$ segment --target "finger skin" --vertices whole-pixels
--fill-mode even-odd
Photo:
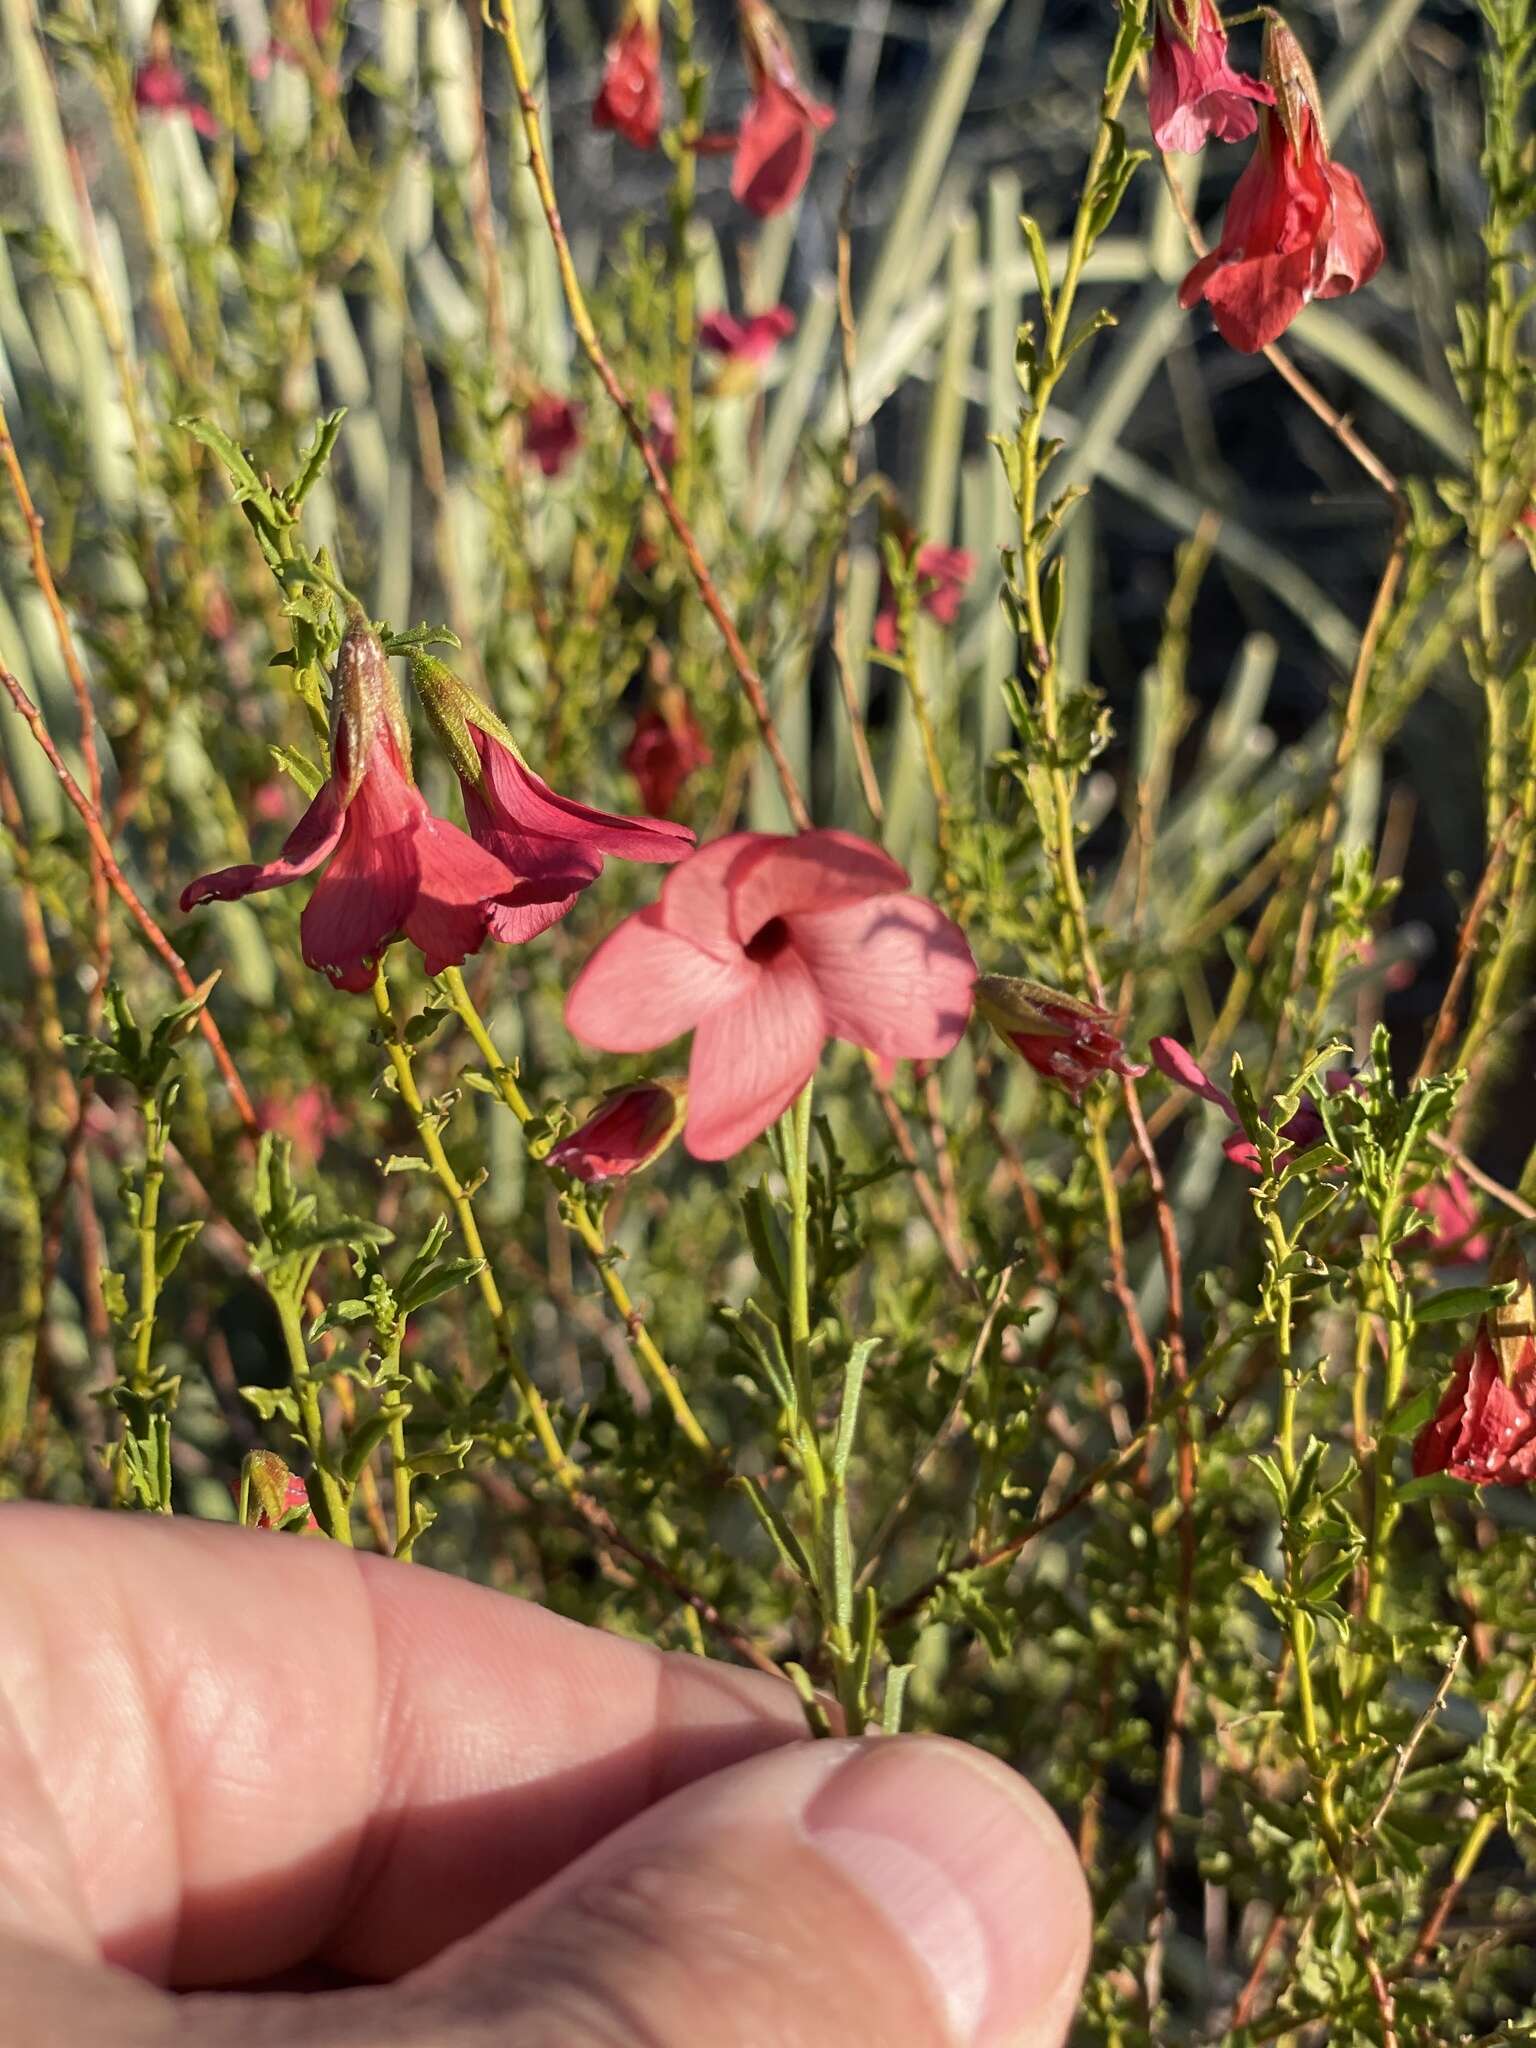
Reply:
[[[23,1790],[0,1806],[0,1928],[78,1955],[98,1954],[155,1982],[179,1986],[256,1981],[314,1957],[365,1978],[393,1978],[491,1918],[631,1817],[682,1784],[804,1733],[794,1697],[770,1679],[587,1630],[521,1601],[428,1570],[293,1537],[151,1517],[15,1504],[0,1508],[0,1784]]]

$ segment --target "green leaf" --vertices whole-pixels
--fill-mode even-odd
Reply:
[[[175,1270],[186,1250],[203,1229],[203,1222],[199,1219],[177,1225],[159,1240],[156,1253],[156,1278],[163,1283]]]
[[[1512,1300],[1517,1290],[1516,1283],[1508,1282],[1493,1286],[1465,1286],[1446,1289],[1413,1304],[1415,1320],[1420,1325],[1473,1319]]]
[[[1396,1489],[1395,1497],[1401,1505],[1422,1499],[1441,1498],[1475,1499],[1478,1491],[1477,1487],[1446,1472],[1436,1472],[1411,1479]]]

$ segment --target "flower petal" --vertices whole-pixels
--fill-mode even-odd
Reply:
[[[419,790],[405,780],[385,747],[377,747],[371,752],[368,770],[345,816],[345,826],[329,868],[317,885],[300,921],[301,950],[306,964],[324,971],[340,986],[356,990],[368,987],[372,968],[385,945],[402,929],[415,901],[419,875],[416,842],[418,832],[431,815]]]
[[[689,1076],[690,1106],[683,1140],[694,1157],[710,1161],[730,1157],[756,1138],[790,1105],[813,1073],[827,1033],[823,1005],[809,971],[793,950],[785,950],[771,967],[751,970],[751,984],[735,1002],[709,1011],[696,1030]]]
[[[453,824],[429,815],[416,832],[417,894],[405,921],[406,934],[423,954],[426,973],[434,975],[459,964],[483,942],[493,901],[516,879],[501,862]]]
[[[732,918],[729,880],[739,860],[786,842],[778,835],[740,831],[712,841],[676,868],[665,879],[656,908],[658,919],[665,927],[721,960],[734,961],[740,958],[741,946]]]
[[[568,992],[565,1014],[566,1027],[585,1044],[613,1052],[651,1051],[692,1028],[712,1007],[730,1003],[751,987],[757,970],[737,950],[722,960],[663,925],[655,906],[628,918],[598,946]]]
[[[954,1048],[970,1017],[976,966],[962,932],[935,904],[914,896],[892,894],[827,911],[800,914],[789,921],[793,947],[808,968],[820,992],[828,1033],[888,1058],[941,1058]]]
[[[687,827],[672,821],[611,815],[559,795],[494,737],[477,727],[470,729],[485,771],[487,790],[493,806],[501,811],[501,829],[521,834],[575,843],[590,855],[606,855],[640,861],[670,863],[683,859],[694,845],[695,834]],[[523,876],[535,872],[521,859],[509,862]]]
[[[910,879],[901,865],[876,846],[849,833],[825,829],[792,836],[758,835],[758,843],[731,867],[728,878],[732,923],[737,940],[744,945],[770,920],[809,911],[824,912],[877,896],[906,892]]]
[[[311,871],[335,849],[348,817],[337,782],[327,779],[289,835],[277,859],[263,865],[246,863],[207,875],[188,884],[179,901],[184,912],[207,900],[231,900],[286,884]]]
[[[1188,1051],[1171,1037],[1159,1036],[1151,1039],[1148,1050],[1153,1063],[1164,1076],[1222,1110],[1233,1124],[1241,1128],[1241,1122],[1231,1097],[1208,1079],[1203,1070]]]

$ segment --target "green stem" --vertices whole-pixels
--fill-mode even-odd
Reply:
[[[523,1400],[532,1428],[557,1480],[567,1488],[574,1486],[578,1472],[561,1445],[544,1398],[531,1379],[518,1354],[513,1326],[485,1251],[471,1199],[448,1158],[436,1126],[427,1111],[415,1079],[411,1057],[393,1013],[382,967],[377,974],[372,992],[385,1036],[385,1045],[401,1098],[413,1120],[422,1149],[454,1213],[468,1255],[480,1263],[477,1282],[494,1330],[502,1362]],[[508,1073],[507,1080],[516,1095],[515,1084]]]
[[[312,1501],[327,1536],[351,1548],[350,1497],[329,1469],[319,1385],[314,1377],[304,1336],[300,1303],[286,1288],[272,1288],[271,1298],[277,1311],[289,1362],[291,1381],[299,1409],[301,1430],[311,1462],[312,1479],[318,1486],[318,1500],[312,1492]]]
[[[617,1269],[614,1254],[592,1212],[584,1191],[570,1195],[561,1205],[562,1220],[587,1249],[606,1293],[624,1324],[634,1351],[651,1375],[688,1441],[700,1452],[712,1453],[713,1444],[689,1403],[680,1383],[651,1335]],[[521,1125],[526,1125],[534,1115],[519,1087],[513,1071],[501,1057],[459,971],[455,967],[443,976],[456,1015],[460,1018],[484,1060],[488,1076]]]

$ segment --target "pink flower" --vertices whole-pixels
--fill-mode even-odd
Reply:
[[[687,1104],[687,1088],[680,1080],[643,1081],[611,1091],[587,1120],[560,1140],[546,1155],[546,1162],[589,1183],[625,1178],[653,1163],[672,1142],[683,1125]]]
[[[412,657],[412,676],[422,702],[459,775],[470,833],[508,874],[506,885],[487,907],[490,935],[506,943],[523,943],[552,926],[570,910],[578,895],[601,875],[604,856],[659,863],[678,862],[692,847],[695,835],[681,824],[607,814],[555,793],[524,762],[504,724],[441,663],[423,653]]]
[[[1233,142],[1254,134],[1257,121],[1253,101],[1273,104],[1274,94],[1268,85],[1232,70],[1227,62],[1227,35],[1212,0],[1157,0],[1153,48],[1149,63],[1148,110],[1154,140],[1161,150],[1196,154],[1210,137]]]
[[[1420,1252],[1436,1262],[1477,1264],[1489,1258],[1490,1238],[1480,1227],[1480,1212],[1469,1182],[1459,1168],[1450,1165],[1447,1171],[1411,1196],[1411,1206],[1425,1216],[1429,1227],[1407,1239],[1407,1248]]]
[[[670,691],[662,708],[650,707],[639,713],[633,734],[623,756],[623,764],[638,784],[645,810],[653,817],[669,816],[681,790],[695,770],[710,763],[713,757],[691,706],[679,692]]]
[[[734,363],[756,365],[766,362],[781,343],[796,331],[796,317],[783,305],[740,319],[724,310],[705,316],[700,322],[698,335],[700,346]]]
[[[1189,1052],[1169,1036],[1153,1038],[1148,1046],[1154,1064],[1166,1077],[1221,1109],[1235,1128],[1235,1134],[1224,1142],[1223,1150],[1228,1160],[1255,1174],[1262,1170],[1258,1149],[1246,1135],[1232,1097],[1210,1081]],[[1326,1128],[1320,1111],[1312,1101],[1304,1099],[1293,1116],[1280,1129],[1279,1133],[1291,1149],[1281,1157],[1279,1163],[1326,1140]],[[1324,1085],[1330,1096],[1349,1091],[1359,1092],[1361,1082],[1347,1069],[1329,1069],[1324,1076]]]
[[[545,477],[560,475],[582,443],[582,408],[556,393],[544,391],[536,394],[527,405],[524,417],[524,444],[529,457],[534,458]]]
[[[613,1052],[648,1052],[691,1030],[694,1034],[685,1143],[696,1158],[723,1159],[742,1149],[790,1105],[814,1073],[827,1038],[839,1038],[889,1058],[941,1058],[955,1046],[969,1018],[974,963],[962,932],[933,904],[909,893],[906,872],[883,851],[843,831],[814,831],[798,836],[737,832],[704,847],[667,877],[658,903],[626,920],[601,944],[571,987],[566,1006],[567,1027],[584,1043]]]
[[[732,197],[762,218],[785,210],[802,191],[810,171],[816,134],[832,125],[834,110],[811,99],[802,86],[784,29],[766,0],[741,0],[739,15],[744,56],[754,95],[739,130],[731,183]]]
[[[593,126],[619,132],[636,148],[650,150],[656,147],[662,121],[663,105],[660,67],[661,41],[657,19],[647,19],[638,5],[627,13],[618,31],[606,48],[604,77],[592,110]]]
[[[458,828],[434,816],[411,778],[409,737],[382,647],[359,613],[355,614],[340,648],[333,688],[330,775],[289,836],[278,859],[263,865],[240,865],[197,879],[182,892],[184,912],[207,900],[232,900],[291,882],[329,862],[302,915],[300,933],[305,964],[323,970],[336,986],[357,992],[370,987],[379,956],[402,931],[422,951],[429,975],[459,963],[483,942],[493,901],[517,886],[517,877]]]
[[[277,1093],[265,1098],[257,1104],[258,1120],[263,1131],[269,1131],[288,1140],[295,1158],[311,1167],[317,1164],[327,1141],[348,1129],[348,1120],[337,1107],[328,1090],[317,1083],[311,1083],[294,1093]]]
[[[1015,1048],[1036,1071],[1065,1090],[1076,1105],[1094,1076],[1107,1070],[1132,1079],[1145,1073],[1145,1067],[1128,1060],[1110,1013],[1100,1006],[1025,979],[988,974],[976,982],[976,1007],[1004,1040]]]
[[[913,564],[922,609],[939,624],[949,628],[954,622],[975,570],[975,558],[969,551],[930,542],[918,546]],[[883,572],[879,605],[873,629],[874,644],[884,652],[894,653],[899,645],[900,623],[896,595],[888,577]]]
[[[194,99],[183,73],[170,55],[160,55],[148,59],[139,66],[134,79],[134,101],[141,110],[158,113],[185,113],[197,133],[208,139],[216,138],[219,132],[218,124],[208,109]]]

